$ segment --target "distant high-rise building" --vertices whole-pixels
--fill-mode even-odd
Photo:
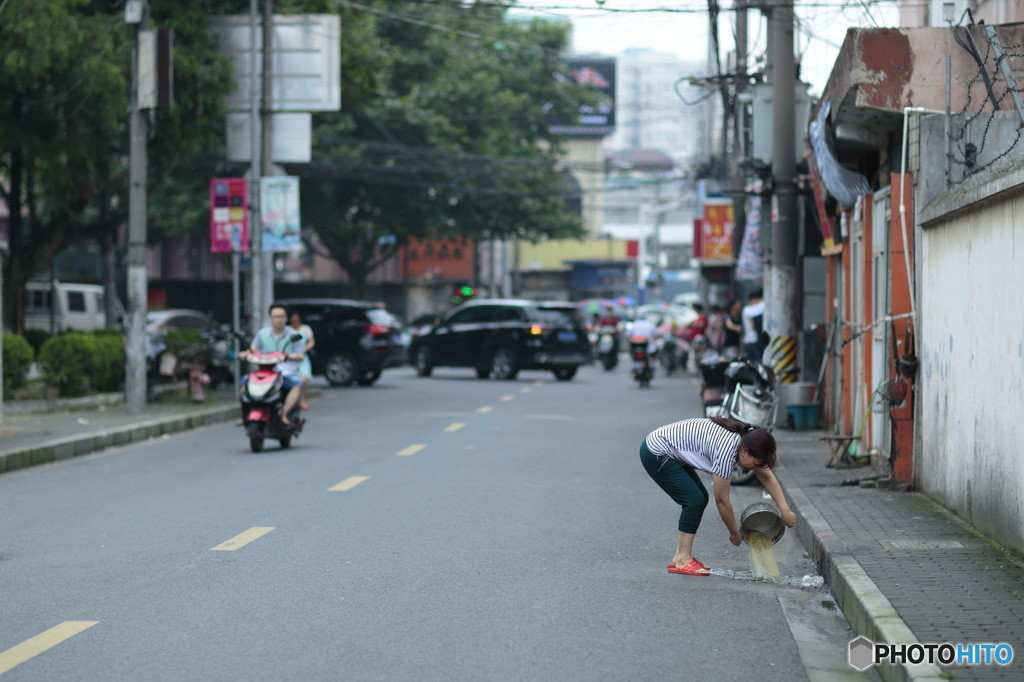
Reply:
[[[618,56],[617,90],[616,99],[617,112],[616,131],[606,142],[606,147],[612,150],[635,149],[657,149],[666,153],[681,164],[706,154],[707,143],[704,122],[708,91],[690,86],[686,78],[703,73],[697,65],[684,62],[675,54],[655,52],[649,49],[630,49]]]

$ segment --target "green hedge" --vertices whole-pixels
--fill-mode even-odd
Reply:
[[[95,391],[95,381],[101,377],[101,363],[96,336],[78,332],[71,332],[53,337],[44,343],[39,352],[38,362],[46,383],[57,388],[61,397],[76,397]]]
[[[93,382],[94,388],[101,392],[111,392],[121,390],[124,382],[126,361],[123,338],[118,330],[97,330],[93,333],[98,362],[98,370]]]
[[[2,338],[3,350],[2,354],[3,372],[3,384],[5,391],[23,387],[26,383],[26,377],[34,358],[35,354],[31,345],[26,339],[18,335],[4,334]]]
[[[49,331],[40,329],[26,329],[23,334],[24,338],[31,346],[33,350],[33,357],[37,357],[42,345],[52,336]]]

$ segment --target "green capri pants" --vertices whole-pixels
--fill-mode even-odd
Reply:
[[[678,526],[680,532],[695,534],[699,526],[705,509],[710,498],[706,488],[693,467],[668,456],[651,453],[644,440],[640,447],[640,459],[646,471],[651,477],[681,508]]]

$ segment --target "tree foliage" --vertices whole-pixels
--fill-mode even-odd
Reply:
[[[510,22],[501,3],[436,0],[431,2],[368,0],[358,5],[326,0],[276,0],[275,13],[338,12],[342,17],[342,111],[314,115],[313,163],[287,168],[302,177],[303,223],[315,231],[317,244],[338,261],[358,287],[409,238],[459,235],[475,239],[562,237],[581,234],[580,219],[566,210],[558,164],[562,147],[547,129],[550,115],[571,121],[586,92],[555,76],[567,38],[564,25]],[[47,268],[56,253],[78,243],[114,234],[127,221],[129,92],[131,27],[124,23],[123,5],[105,0],[6,0],[0,22],[0,187],[0,199],[8,206],[10,256],[4,267],[5,325],[13,331],[22,329],[24,284]],[[232,87],[229,64],[209,38],[208,23],[213,14],[247,12],[244,0],[149,0],[151,25],[174,29],[174,108],[153,112],[149,146],[150,234],[158,238],[184,230],[207,230],[205,187],[209,177],[232,169],[223,162],[224,96]]]
[[[565,27],[541,22],[519,23],[507,21],[502,5],[441,0],[433,3],[371,2],[380,14],[358,9],[342,9],[343,111],[318,114],[314,119],[313,163],[289,168],[301,177],[303,225],[315,229],[316,241],[344,268],[357,288],[408,239],[459,235],[474,239],[518,237],[526,239],[577,236],[583,231],[579,217],[569,212],[562,197],[563,183],[557,167],[561,152],[559,140],[549,133],[547,121],[554,114],[568,121],[588,95],[574,84],[556,78],[566,40]]]
[[[72,245],[113,233],[126,220],[128,179],[128,122],[132,27],[125,24],[122,4],[101,0],[7,0],[0,24],[0,177],[0,197],[8,207],[10,256],[4,269],[5,322],[14,332],[22,329],[24,284],[47,267],[56,253]],[[174,29],[174,108],[153,112],[149,146],[149,190],[158,186],[181,160],[219,140],[223,124],[223,95],[231,86],[229,64],[207,37],[208,16],[224,4],[215,0],[150,0],[150,24]]]

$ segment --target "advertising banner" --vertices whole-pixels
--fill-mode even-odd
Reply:
[[[260,205],[262,248],[263,252],[294,251],[300,250],[302,246],[300,231],[299,178],[294,176],[274,176],[260,178]]]
[[[704,201],[701,225],[701,254],[694,254],[699,259],[707,261],[730,261],[734,258],[733,247],[734,216],[733,201],[728,198],[719,198],[709,197]]]
[[[210,202],[210,241],[212,253],[248,252],[249,248],[248,215],[248,190],[247,181],[243,178],[216,178],[210,180],[209,186]]]
[[[599,57],[570,57],[565,58],[565,69],[557,74],[559,78],[572,81],[595,92],[596,101],[591,104],[581,104],[578,113],[578,121],[567,121],[556,119],[550,121],[550,130],[567,138],[590,138],[607,136],[615,132],[615,96],[616,62],[615,58]]]

